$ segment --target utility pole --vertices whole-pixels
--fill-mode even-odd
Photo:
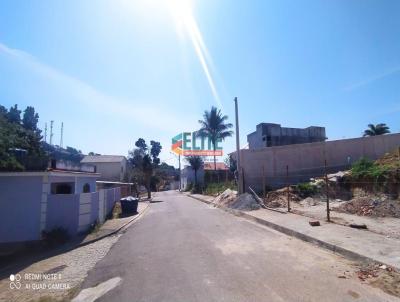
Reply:
[[[181,156],[179,153],[178,157],[179,165],[179,191],[181,191]]]
[[[330,219],[330,215],[329,192],[329,183],[327,173],[327,163],[326,158],[324,162],[325,168],[325,177],[326,195],[326,204],[327,220],[328,222],[332,221]]]
[[[61,124],[61,131],[60,144],[61,149],[63,146],[63,121]]]
[[[53,139],[53,125],[54,121],[52,119],[50,122],[50,145],[52,145]]]
[[[240,162],[240,148],[239,129],[239,125],[238,106],[238,102],[237,97],[234,98],[235,106],[235,113],[236,133],[236,152],[237,170],[237,174],[238,180],[237,178],[238,186],[238,194],[241,194],[242,192],[242,174]]]
[[[290,202],[290,194],[289,177],[289,167],[287,164],[286,169],[286,177],[287,193],[287,211],[289,212],[291,211]]]
[[[47,123],[46,121],[45,126],[44,140],[47,144]]]

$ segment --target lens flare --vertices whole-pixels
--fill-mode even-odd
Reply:
[[[168,6],[172,16],[175,22],[177,27],[178,33],[182,35],[187,34],[191,41],[193,45],[196,54],[204,72],[211,90],[213,96],[218,107],[223,107],[211,72],[212,66],[212,62],[211,57],[207,48],[204,42],[204,40],[193,14],[191,1],[187,0],[168,0]]]

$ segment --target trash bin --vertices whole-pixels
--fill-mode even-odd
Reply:
[[[120,200],[122,212],[124,214],[133,214],[137,213],[138,203],[138,198],[137,198],[130,196],[120,199]]]

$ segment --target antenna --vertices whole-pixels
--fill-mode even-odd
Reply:
[[[63,121],[61,124],[61,131],[60,146],[62,149],[63,145]]]
[[[54,121],[52,119],[50,122],[50,145],[52,145],[53,139],[53,125]]]
[[[47,123],[46,121],[45,126],[44,140],[47,144]]]

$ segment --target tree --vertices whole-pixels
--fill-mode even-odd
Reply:
[[[363,135],[364,137],[369,136],[374,136],[381,135],[385,134],[390,133],[389,127],[384,123],[373,125],[375,124],[370,124],[369,123],[368,128],[370,128],[365,130]]]
[[[203,120],[199,120],[201,127],[198,132],[198,136],[205,137],[209,137],[212,143],[214,154],[214,169],[216,172],[216,158],[215,154],[216,148],[216,143],[220,140],[224,140],[224,139],[233,135],[233,131],[228,130],[234,126],[230,123],[225,123],[229,117],[221,114],[221,110],[216,108],[217,107],[212,106],[210,111],[205,111],[203,115]]]
[[[204,165],[204,161],[203,161],[202,157],[198,156],[189,156],[184,159],[190,164],[190,165],[194,172],[195,178],[195,190],[197,190],[197,173],[200,168]]]
[[[21,112],[18,108],[18,105],[14,105],[8,112],[3,106],[0,105],[0,169],[4,171],[35,170],[42,170],[46,168],[48,161],[41,142],[41,130],[37,128],[38,116],[33,107],[27,107],[24,114],[24,121],[21,125]]]
[[[6,117],[8,112],[8,111],[4,106],[0,105],[0,116]]]
[[[150,143],[151,147],[150,152],[151,157],[152,157],[153,163],[156,167],[157,166],[160,164],[160,160],[158,157],[161,151],[162,147],[160,143],[152,140]]]
[[[7,118],[9,122],[14,123],[20,124],[21,120],[20,113],[21,115],[21,110],[18,110],[18,105],[16,104],[12,107],[11,107],[7,114]]]
[[[150,142],[151,147],[150,151],[144,139],[140,137],[135,143],[136,148],[129,152],[129,163],[131,167],[132,172],[132,176],[138,183],[142,183],[146,188],[148,194],[148,198],[151,198],[152,179],[154,183],[153,173],[154,169],[156,169],[160,162],[160,160],[158,157],[161,151],[162,147],[160,143],[155,141]]]
[[[38,113],[35,113],[35,111],[34,107],[28,106],[25,110],[23,115],[22,124],[24,128],[30,130],[34,131],[38,129],[37,126],[39,118],[39,117]]]

